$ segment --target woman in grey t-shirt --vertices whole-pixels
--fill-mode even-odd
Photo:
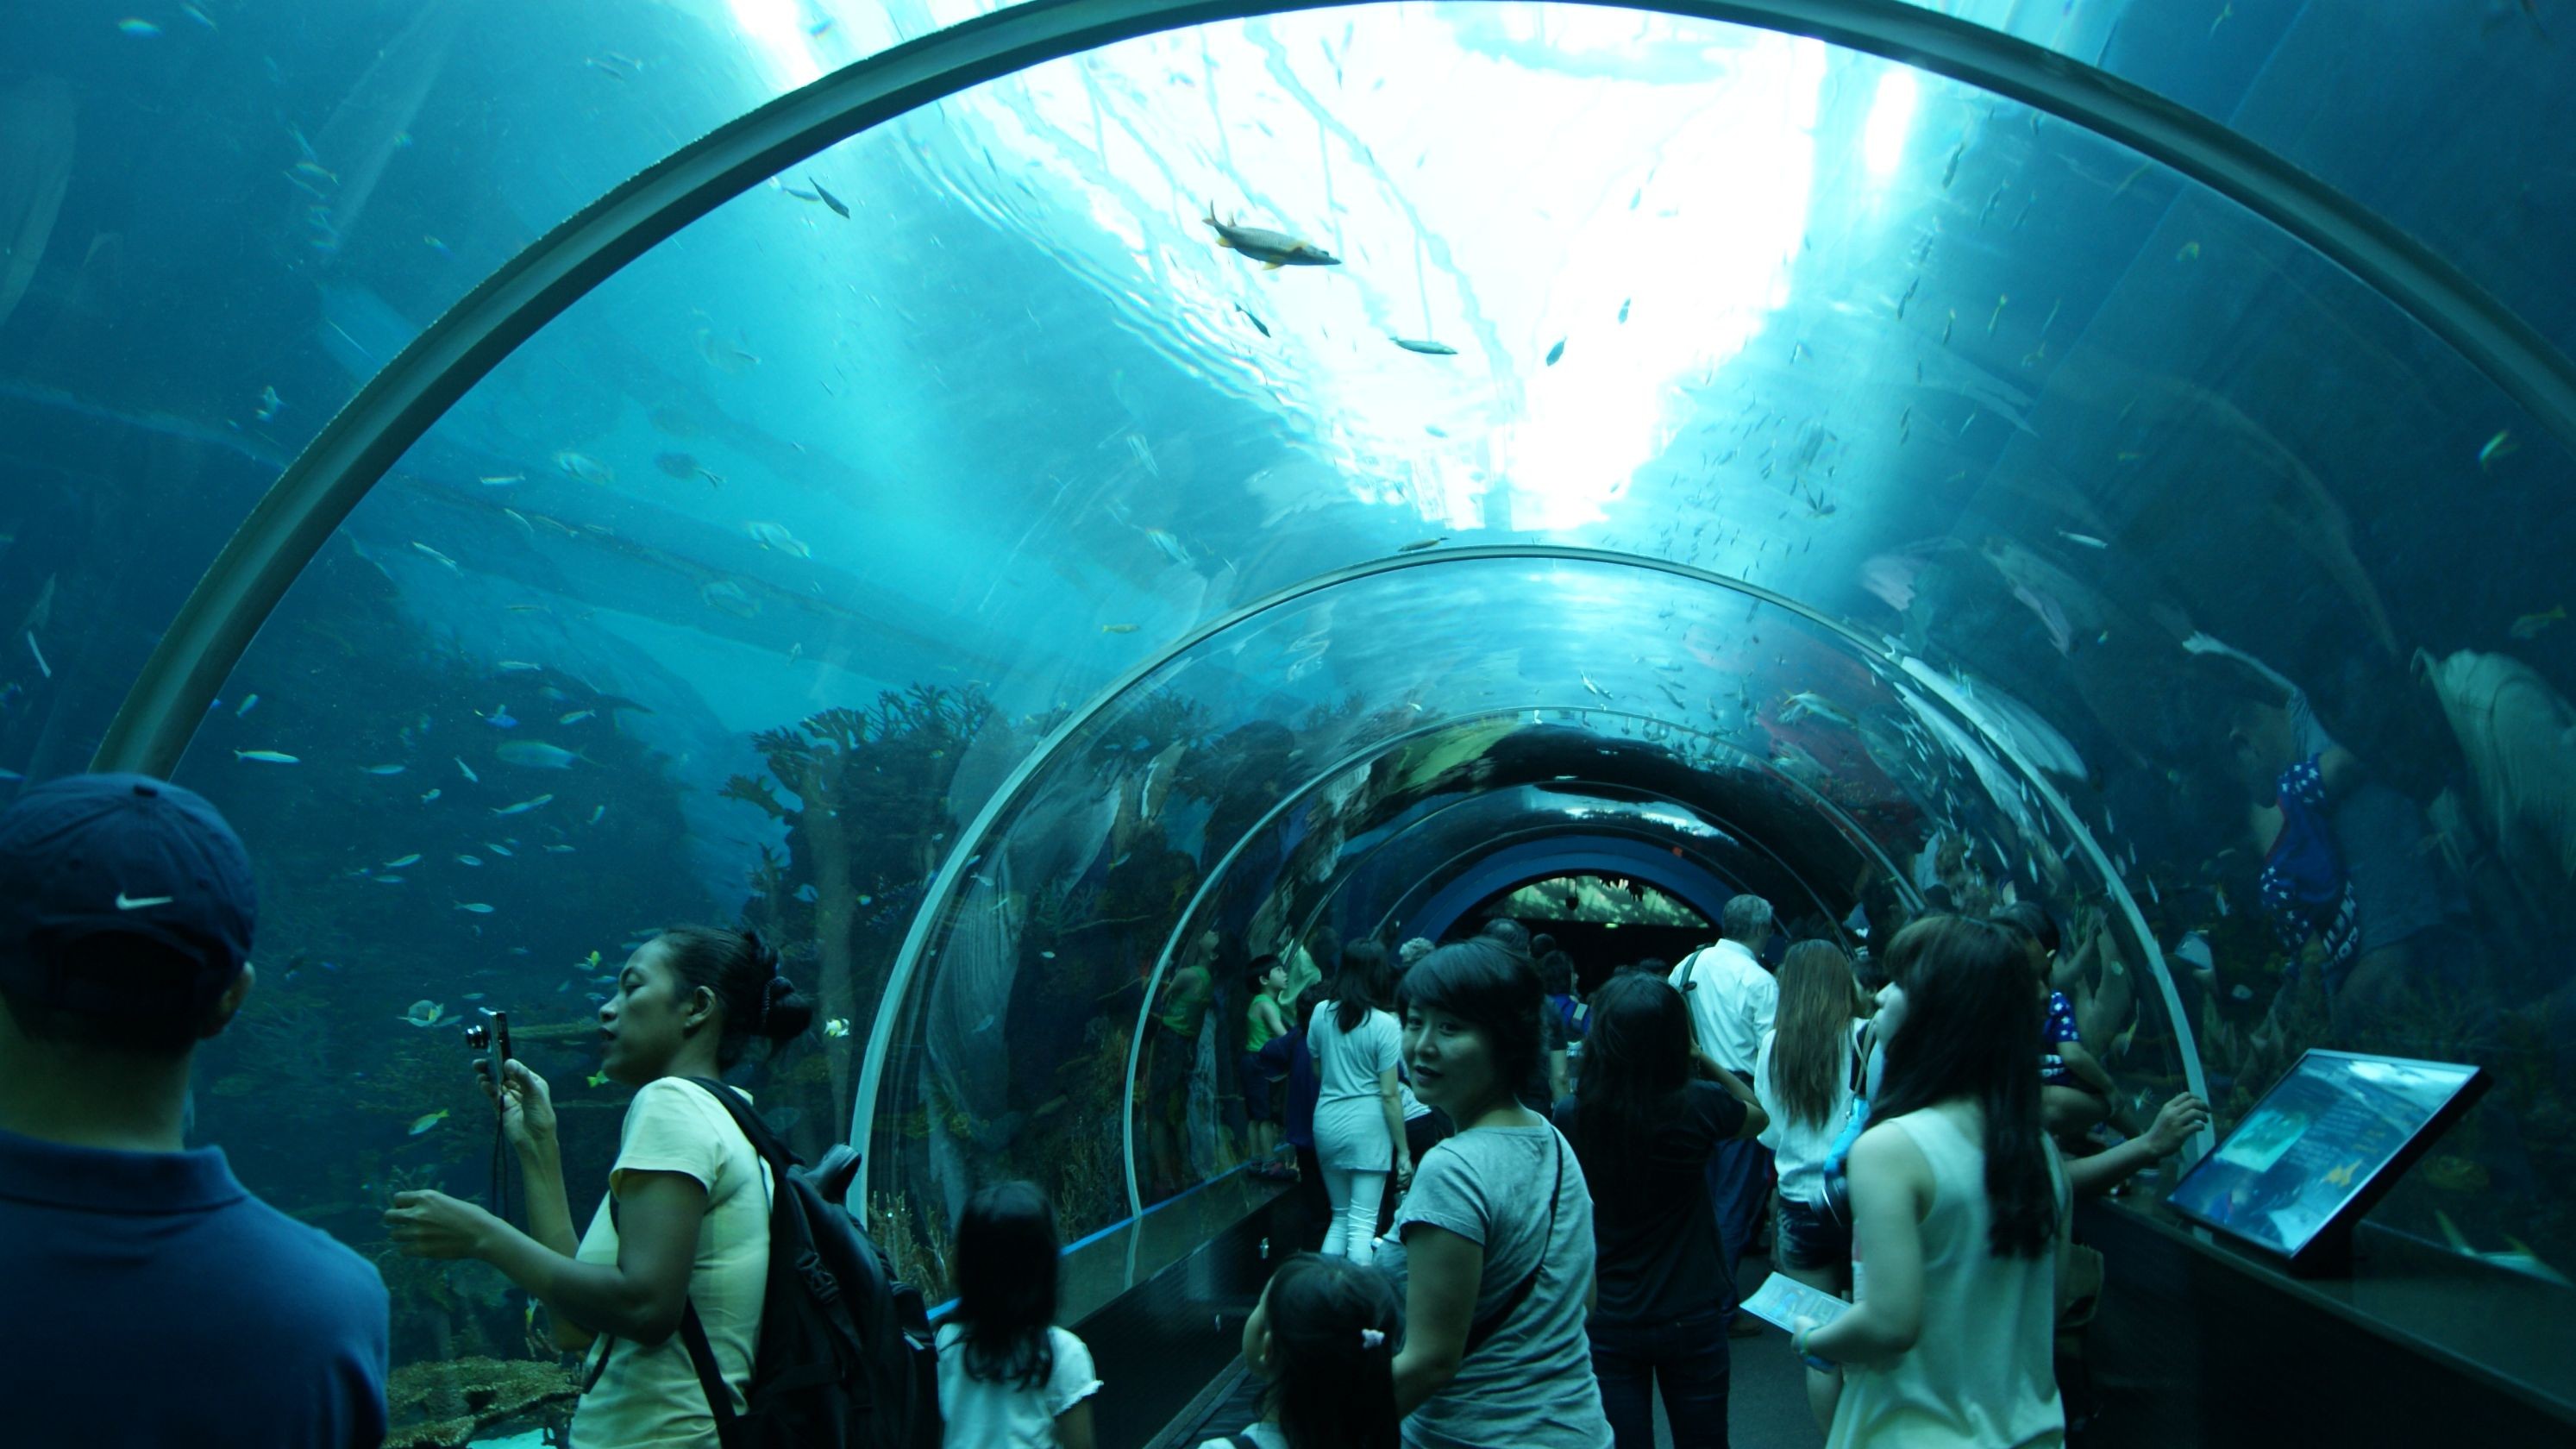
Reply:
[[[1528,959],[1481,939],[1438,948],[1411,969],[1402,983],[1404,1057],[1419,1097],[1450,1114],[1459,1132],[1426,1154],[1396,1220],[1403,1253],[1389,1255],[1407,1290],[1407,1337],[1394,1366],[1406,1449],[1605,1449],[1613,1443],[1593,1372],[1584,1323],[1594,1295],[1594,1241],[1590,1197],[1576,1156],[1548,1120],[1520,1105],[1521,1088],[1536,1079],[1542,1042],[1540,981]]]

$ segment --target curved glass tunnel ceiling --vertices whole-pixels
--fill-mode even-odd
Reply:
[[[956,1193],[995,1163],[1034,1173],[1088,1224],[1123,1211],[1125,1156],[1149,1199],[1230,1165],[1214,1104],[1120,1147],[1121,1102],[1155,1111],[1154,979],[1194,897],[1246,922],[1301,918],[1258,862],[1261,827],[1285,853],[1351,805],[1311,774],[1391,736],[1468,715],[1487,722],[1385,754],[1418,790],[1535,729],[1581,731],[1730,781],[1821,841],[1870,846],[1964,904],[2031,889],[2106,915],[2126,966],[2085,984],[2132,1096],[2206,1084],[2231,1113],[2284,1049],[2234,1002],[2281,989],[2285,953],[2261,925],[2222,647],[2280,673],[2423,829],[2486,909],[2434,912],[2516,1015],[2516,1079],[2444,1170],[2383,1212],[2576,1262],[2567,1155],[2547,1124],[2565,1074],[2563,974],[2516,910],[2551,918],[2554,777],[2478,714],[2550,717],[2571,664],[2551,616],[2570,533],[2566,455],[2491,382],[2372,291],[2250,215],[2104,139],[1953,82],[1769,32],[1588,9],[1383,7],[1194,28],[1031,69],[876,129],[731,202],[601,286],[476,387],[351,515],[246,656],[182,770],[242,824],[271,902],[262,955],[302,974],[210,1052],[200,1116],[255,1182],[345,1203],[360,1181],[311,1183],[265,1134],[419,1113],[430,1057],[325,1108],[247,1115],[284,1089],[259,1044],[324,1039],[346,1054],[420,1051],[403,1003],[477,995],[577,1033],[592,981],[565,968],[675,915],[745,916],[780,934],[844,1031],[796,1048],[765,1097],[810,1143],[872,1113],[871,1186],[916,1274],[934,1283]],[[42,518],[7,556],[35,650],[128,661],[158,621],[51,603],[23,559],[104,529]],[[1211,243],[1218,219],[1295,232],[1341,261],[1272,271]],[[0,738],[56,751],[95,722],[17,710]],[[2187,929],[2217,943],[2210,984],[2161,964]],[[435,1171],[434,1139],[374,1157]],[[918,964],[881,1022],[874,1013],[899,960]]]

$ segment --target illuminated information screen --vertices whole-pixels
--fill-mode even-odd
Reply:
[[[2224,1141],[2190,1170],[2166,1201],[2185,1216],[2294,1259],[2330,1228],[2348,1227],[2435,1136],[2481,1095],[2487,1082],[2474,1066],[2312,1049],[2248,1111]]]

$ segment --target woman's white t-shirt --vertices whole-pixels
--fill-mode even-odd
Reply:
[[[963,1325],[948,1322],[936,1334],[939,1397],[944,1427],[943,1444],[949,1449],[1049,1449],[1059,1443],[1053,1423],[1057,1417],[1102,1387],[1086,1344],[1074,1334],[1060,1327],[1049,1328],[1053,1365],[1046,1384],[1035,1388],[977,1380],[968,1371]]]
[[[624,1117],[619,1154],[610,1172],[610,1197],[603,1197],[574,1255],[579,1262],[614,1266],[621,1246],[609,1205],[630,1172],[677,1172],[697,1180],[709,1193],[688,1289],[737,1412],[743,1411],[766,1289],[771,1183],[769,1172],[726,1109],[698,1085],[667,1076],[639,1088]],[[603,1335],[584,1368],[585,1376],[604,1351],[608,1360],[595,1385],[580,1397],[570,1431],[574,1449],[716,1449],[714,1414],[680,1333],[651,1348]],[[730,1087],[748,1103],[751,1094]]]

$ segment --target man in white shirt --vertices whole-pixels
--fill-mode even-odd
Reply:
[[[1778,1002],[1777,982],[1757,956],[1773,931],[1774,907],[1761,897],[1742,892],[1728,899],[1721,913],[1721,939],[1682,960],[1668,980],[1686,996],[1698,1044],[1718,1065],[1750,1081],[1763,1037],[1773,1028]],[[1769,1149],[1750,1139],[1720,1142],[1708,1167],[1708,1180],[1731,1297],[1738,1260],[1756,1232],[1769,1195],[1772,1172]],[[1759,1331],[1746,1318],[1738,1327]]]

